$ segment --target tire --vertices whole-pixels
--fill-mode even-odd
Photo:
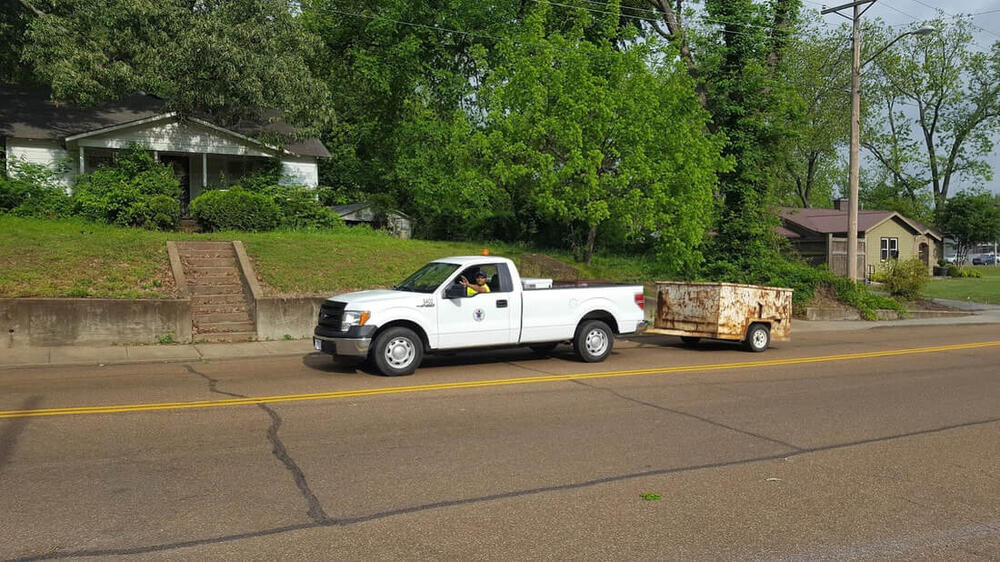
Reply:
[[[769,327],[765,324],[755,323],[748,328],[744,344],[746,349],[751,352],[763,352],[769,347],[770,339]]]
[[[534,344],[529,346],[534,352],[544,354],[552,352],[557,346],[559,342],[552,342],[548,343]]]
[[[681,336],[680,338],[683,343],[687,345],[692,345],[696,344],[700,341],[701,337],[687,336]]]
[[[370,358],[377,371],[386,376],[403,376],[412,374],[422,362],[423,354],[423,342],[417,334],[408,328],[402,327],[394,327],[386,330],[378,335],[370,351]]]
[[[573,343],[575,351],[582,361],[590,363],[603,361],[612,351],[614,343],[614,335],[611,329],[605,322],[598,320],[590,320],[582,323],[578,329]]]

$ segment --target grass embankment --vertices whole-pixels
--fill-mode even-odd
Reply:
[[[485,246],[492,254],[517,259],[522,255],[540,250],[492,242],[440,242],[396,239],[370,230],[346,228],[323,232],[212,233],[200,234],[167,233],[115,227],[76,220],[39,220],[0,215],[0,297],[32,297],[170,298],[176,294],[165,245],[166,240],[243,240],[255,265],[266,294],[332,294],[346,291],[394,285],[428,261],[445,256],[479,254]],[[596,256],[592,266],[582,268],[584,277],[627,282],[637,281],[646,277],[642,262],[624,257]],[[572,260],[566,254],[545,252],[568,263]]]
[[[982,274],[982,278],[935,278],[926,284],[922,292],[927,298],[936,298],[992,304],[1000,304],[1000,266],[971,266]]]

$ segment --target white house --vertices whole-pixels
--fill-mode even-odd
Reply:
[[[118,101],[89,109],[75,108],[53,103],[45,90],[0,85],[0,141],[5,152],[8,169],[14,161],[26,161],[65,170],[63,181],[68,186],[77,174],[93,171],[103,162],[113,159],[115,153],[135,143],[152,152],[155,158],[172,166],[182,185],[182,209],[206,187],[231,184],[238,178],[263,166],[269,159],[278,158],[281,163],[285,183],[316,187],[318,181],[317,159],[331,157],[319,139],[312,138],[278,147],[252,138],[266,132],[290,137],[295,129],[277,118],[279,113],[271,111],[271,119],[266,124],[243,122],[229,128],[218,126],[205,118],[166,111],[164,100],[151,95],[135,94]]]

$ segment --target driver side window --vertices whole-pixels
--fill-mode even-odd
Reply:
[[[463,276],[471,283],[475,284],[477,274],[481,272],[486,275],[486,285],[490,288],[489,293],[499,292],[503,292],[501,288],[499,268],[498,264],[482,264],[469,267],[462,271],[454,280],[458,283]],[[472,297],[478,296],[481,293],[473,292],[465,296]]]

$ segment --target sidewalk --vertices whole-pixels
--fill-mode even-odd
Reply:
[[[969,311],[969,315],[932,318],[879,321],[851,320],[811,321],[793,319],[792,326],[792,334],[813,332],[863,330],[887,327],[929,326],[991,324],[1000,324],[1000,306],[994,306],[975,303],[965,303],[957,301],[934,300],[947,305],[959,304],[966,305],[965,308],[953,307],[957,309]]]
[[[79,346],[10,348],[0,350],[0,369],[55,366],[92,366],[232,359],[257,357],[300,356],[313,352],[311,339],[257,342],[172,345],[136,345],[93,347]],[[940,304],[971,312],[968,316],[884,321],[819,321],[793,320],[792,334],[831,331],[864,330],[885,327],[954,325],[969,324],[1000,324],[1000,306],[940,300]]]

